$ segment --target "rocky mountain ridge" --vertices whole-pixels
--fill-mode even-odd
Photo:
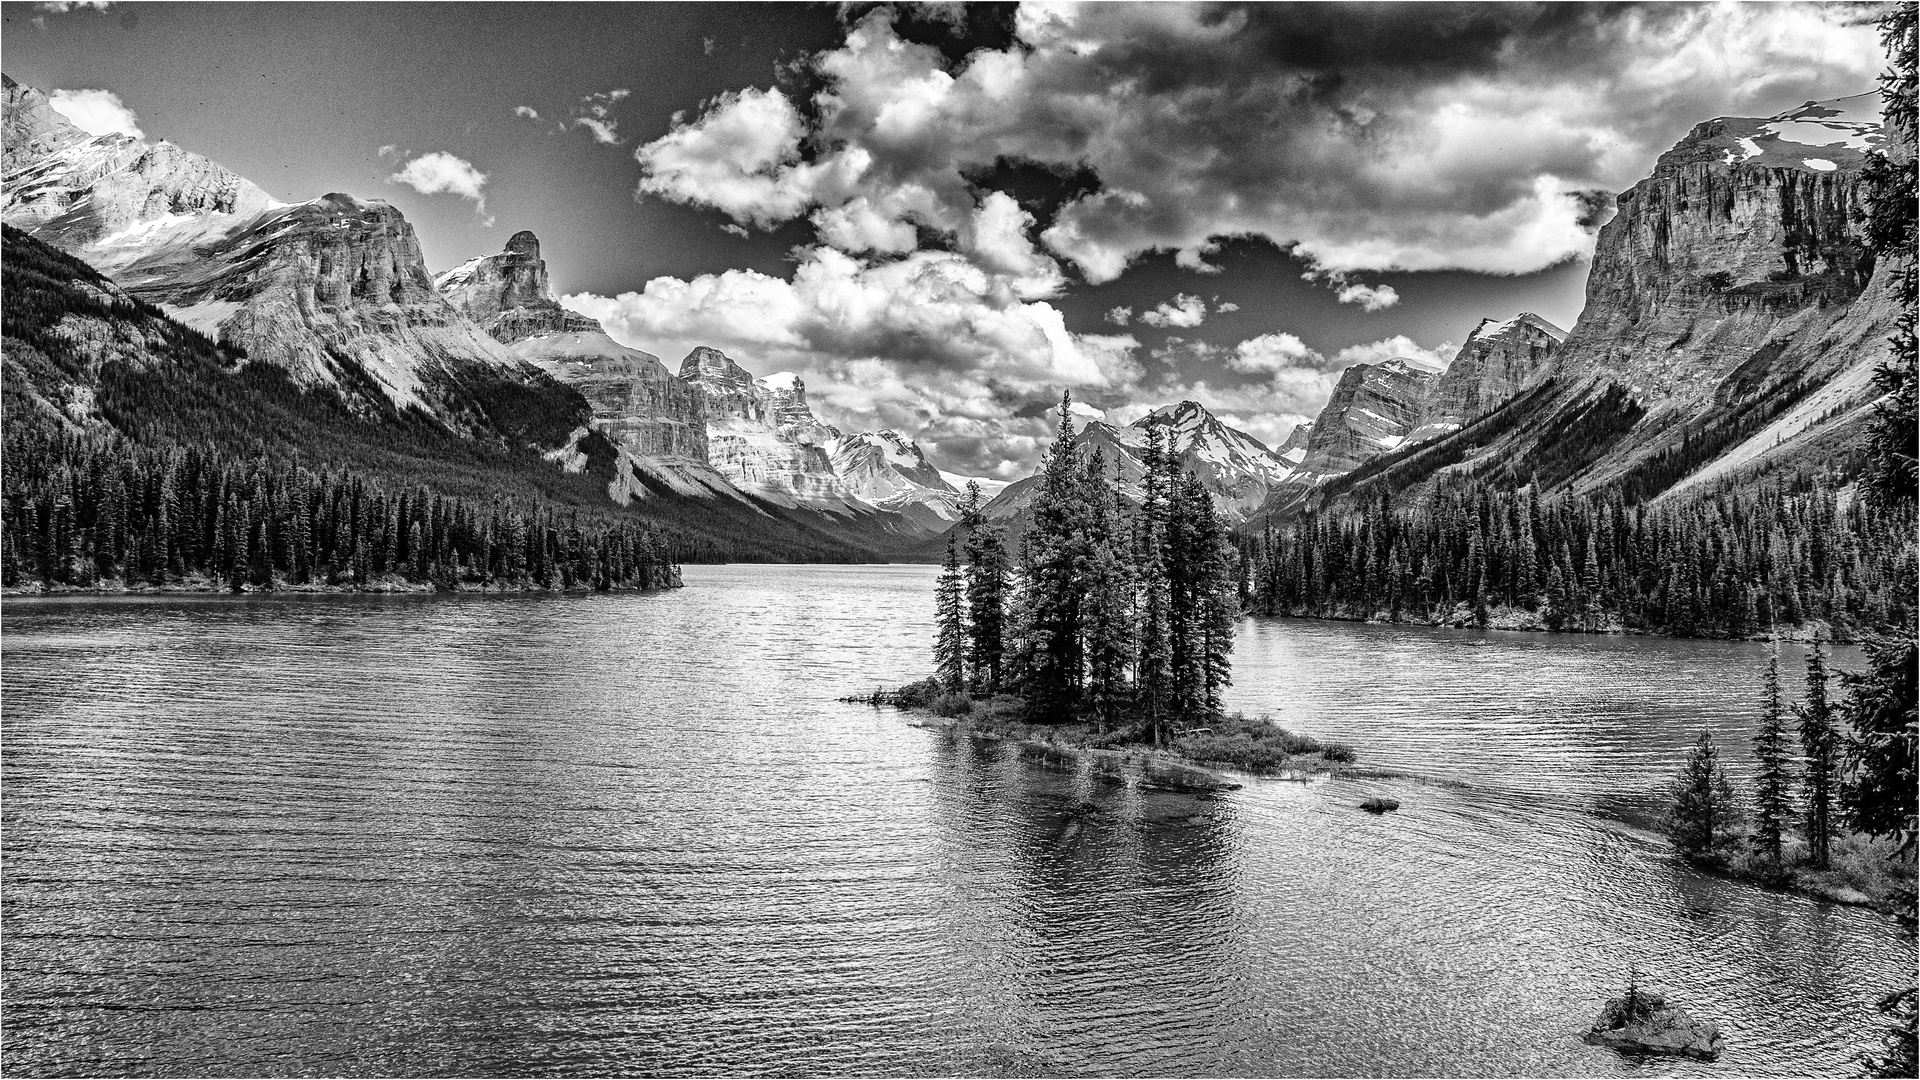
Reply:
[[[1379,457],[1328,490],[1336,496],[1419,493],[1437,477],[1468,474],[1495,483],[1581,490],[1612,489],[1638,501],[1800,457],[1828,461],[1860,434],[1874,398],[1870,372],[1884,355],[1897,306],[1887,288],[1892,268],[1874,263],[1861,232],[1869,195],[1863,172],[1869,149],[1912,153],[1890,145],[1878,117],[1877,94],[1808,104],[1768,118],[1719,118],[1701,123],[1658,160],[1649,176],[1618,196],[1619,212],[1600,230],[1582,314],[1560,344],[1525,358],[1514,396],[1460,429]]]

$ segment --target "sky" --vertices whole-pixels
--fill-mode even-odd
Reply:
[[[1871,4],[557,4],[118,4],[0,3],[0,65],[90,130],[127,130],[211,157],[289,202],[337,191],[393,202],[414,226],[434,271],[501,250],[514,231],[534,230],[561,299],[673,368],[696,345],[718,346],[755,374],[799,371],[818,414],[844,429],[899,428],[949,472],[1012,479],[1028,474],[1050,437],[1047,408],[1070,389],[1087,414],[1127,423],[1152,407],[1190,398],[1272,445],[1315,415],[1346,365],[1404,356],[1445,363],[1481,320],[1532,311],[1567,329],[1577,320],[1595,235],[1624,191],[1696,123],[1718,116],[1759,116],[1871,89],[1882,64]]]

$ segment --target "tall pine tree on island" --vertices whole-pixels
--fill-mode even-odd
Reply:
[[[1827,675],[1822,643],[1816,636],[1808,654],[1806,701],[1795,708],[1799,723],[1799,732],[1805,764],[1804,785],[1807,807],[1806,830],[1811,864],[1818,869],[1827,869],[1830,861],[1832,815],[1838,766],[1839,738],[1831,708],[1827,698]]]
[[[1003,689],[1003,666],[1005,653],[1006,599],[1009,572],[1003,529],[986,518],[982,493],[977,482],[969,482],[963,503],[961,525],[967,531],[965,585],[969,645],[967,659],[973,692],[991,695]]]
[[[955,538],[950,533],[941,572],[936,583],[936,619],[937,623],[935,653],[936,678],[949,693],[957,693],[966,688],[968,641],[966,610],[965,578],[960,568]]]
[[[1711,858],[1739,817],[1730,783],[1719,760],[1718,750],[1709,731],[1703,729],[1674,783],[1672,805],[1667,822],[1670,835],[1677,849],[1693,858]]]
[[[1103,732],[1123,727],[1131,736],[1160,744],[1219,715],[1230,679],[1232,646],[1245,572],[1239,553],[1206,488],[1181,466],[1177,448],[1166,446],[1160,425],[1148,426],[1141,506],[1125,508],[1100,448],[1084,451],[1073,427],[1071,396],[1062,394],[1057,435],[1040,474],[1015,574],[1007,574],[1003,537],[987,519],[976,486],[970,487],[959,528],[966,529],[965,618],[955,602],[956,559],[950,558],[937,587],[936,660],[944,686],[957,667],[955,642],[967,634],[966,663],[976,692],[1002,687],[1020,696],[1027,720],[1047,724],[1090,718]]]
[[[1755,804],[1755,844],[1764,858],[1777,868],[1782,863],[1782,837],[1791,815],[1791,778],[1788,762],[1790,746],[1785,724],[1779,677],[1779,644],[1776,636],[1772,641],[1765,670],[1761,722],[1753,741],[1757,768],[1754,780]]]

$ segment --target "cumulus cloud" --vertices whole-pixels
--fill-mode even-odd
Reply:
[[[1331,360],[1334,367],[1341,370],[1351,365],[1380,363],[1396,358],[1412,361],[1415,365],[1434,371],[1444,370],[1458,352],[1458,346],[1450,342],[1428,349],[1404,335],[1397,335],[1389,338],[1340,350]]]
[[[751,234],[746,228],[728,221],[720,226],[721,231],[743,238],[748,238]]]
[[[76,10],[105,11],[111,4],[111,0],[44,0],[36,6],[36,10],[51,13],[65,13]]]
[[[474,202],[476,211],[484,214],[485,206],[484,188],[488,177],[469,162],[450,153],[439,151],[420,155],[407,162],[403,168],[387,177],[387,182],[404,184],[425,195],[445,193],[456,195]],[[493,219],[487,219],[486,224],[491,226]]]
[[[1337,300],[1343,304],[1359,304],[1366,312],[1374,312],[1387,309],[1398,303],[1399,297],[1396,290],[1387,285],[1371,286],[1359,283],[1350,283],[1340,287],[1337,293]]]
[[[974,50],[960,65],[893,32],[890,7],[869,12],[813,64],[823,83],[805,119],[778,90],[725,94],[641,152],[645,192],[716,207],[744,222],[767,225],[862,199],[882,219],[954,231],[977,198],[965,175],[1007,158],[1091,171],[1099,184],[1062,205],[1043,233],[1044,246],[1095,283],[1112,279],[1144,251],[1171,250],[1179,266],[1207,273],[1219,236],[1265,236],[1326,271],[1467,269],[1509,275],[1537,270],[1590,250],[1599,203],[1638,178],[1656,155],[1701,117],[1769,112],[1804,99],[1859,92],[1882,64],[1871,28],[1839,8],[1818,5],[1574,6],[1307,5],[1303,6],[1029,5],[1018,12],[1015,45]],[[887,198],[904,186],[924,193],[913,201]]]
[[[1869,87],[1882,62],[1872,28],[1836,5],[1079,5],[1029,4],[1014,15],[1013,42],[943,50],[896,33],[897,4],[860,11],[838,45],[807,58],[808,91],[746,87],[722,93],[675,117],[666,134],[637,148],[638,196],[716,211],[737,231],[807,221],[815,234],[785,279],[746,271],[649,282],[643,291],[580,301],[626,340],[662,355],[703,343],[739,350],[750,370],[799,369],[836,420],[896,426],[929,439],[942,467],[1016,474],[1047,437],[1044,423],[1006,417],[1066,385],[1097,389],[1097,404],[1193,397],[1277,440],[1322,405],[1340,366],[1401,356],[1436,366],[1451,357],[1399,337],[1323,356],[1289,333],[1266,334],[1231,348],[1194,341],[1160,349],[1184,383],[1145,384],[1131,334],[1070,334],[1052,302],[1073,275],[1097,285],[1157,250],[1191,273],[1213,273],[1223,237],[1264,238],[1292,252],[1345,302],[1378,312],[1399,295],[1348,276],[1399,270],[1536,271],[1588,252],[1611,199],[1693,124],[1712,115],[1754,115]],[[1209,305],[1183,294],[1140,314],[1121,306],[1105,313],[1107,324],[1184,330],[1202,325]],[[1041,196],[1002,178],[1019,171],[1056,182]]]
[[[514,113],[517,117],[539,121],[540,115],[537,110],[532,107],[525,105],[520,105],[515,107]]]
[[[120,132],[140,140],[145,137],[132,110],[126,106],[115,92],[103,89],[87,89],[73,90],[55,89],[48,95],[51,106],[82,130],[96,136]]]
[[[608,145],[618,145],[626,141],[618,135],[618,122],[611,114],[612,106],[631,95],[631,91],[625,87],[607,91],[588,94],[573,109],[569,126],[589,130],[597,143]]]
[[[1240,305],[1232,302],[1220,302],[1216,296],[1215,300],[1216,304],[1214,310],[1219,313],[1225,313],[1240,310]]]
[[[1198,296],[1186,294],[1177,294],[1173,301],[1160,303],[1153,309],[1140,314],[1141,320],[1151,326],[1189,328],[1201,325],[1207,313],[1205,302]]]

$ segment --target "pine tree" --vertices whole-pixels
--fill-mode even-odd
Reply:
[[[969,630],[968,666],[974,691],[990,695],[999,692],[1003,685],[1003,667],[1006,649],[1006,594],[1008,586],[1008,566],[1003,529],[985,518],[981,492],[977,483],[969,482],[962,508],[961,526],[965,528],[967,619]]]
[[[1731,786],[1719,761],[1719,756],[1710,731],[1703,729],[1673,785],[1673,800],[1668,817],[1668,831],[1678,849],[1688,856],[1698,858],[1710,857],[1739,817]]]
[[[1810,646],[1807,664],[1807,689],[1805,702],[1795,708],[1805,765],[1804,785],[1807,808],[1806,830],[1810,861],[1815,868],[1824,869],[1829,866],[1831,837],[1831,813],[1834,800],[1839,748],[1838,734],[1827,696],[1827,674],[1822,643],[1817,636]]]
[[[936,585],[936,620],[937,628],[934,654],[937,680],[950,692],[958,692],[966,686],[966,668],[967,638],[965,580],[960,568],[956,540],[949,534],[946,555]]]
[[[1776,867],[1781,863],[1783,831],[1791,813],[1791,778],[1788,767],[1789,748],[1779,681],[1779,649],[1776,637],[1769,652],[1763,683],[1762,717],[1752,744],[1758,767],[1755,778],[1755,843],[1763,857]]]

